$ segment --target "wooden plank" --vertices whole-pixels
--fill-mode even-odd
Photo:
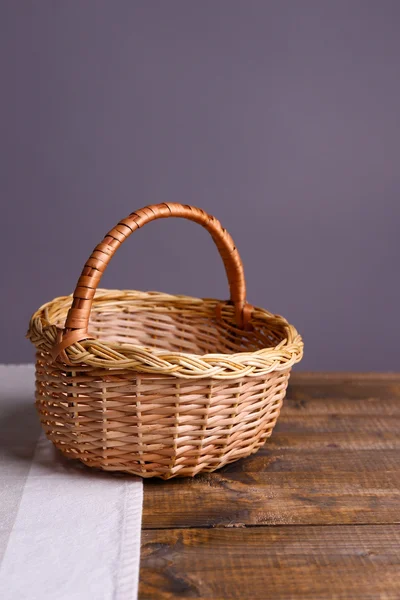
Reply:
[[[330,448],[326,450],[322,450],[317,453],[313,450],[300,452],[295,448],[272,448],[267,444],[254,455],[226,466],[220,472],[231,477],[233,473],[288,472],[298,472],[311,471],[315,473],[364,472],[400,471],[400,450],[383,450],[378,452],[374,450],[356,450],[351,452],[335,448]]]
[[[319,379],[305,378],[301,379],[293,377],[291,377],[287,394],[294,399],[321,398],[329,399],[338,398],[356,399],[375,398],[379,398],[383,400],[396,398],[400,398],[400,376],[391,379],[386,378],[381,380],[373,379],[355,379],[350,377],[348,380],[331,378]]]
[[[243,471],[233,470],[224,470],[202,475],[190,480],[177,479],[166,482],[152,480],[145,483],[145,495],[143,517],[143,528],[207,527],[223,527],[240,524],[251,525],[274,524],[332,524],[355,523],[392,523],[400,521],[400,471],[374,471],[344,472],[308,470],[301,472],[247,471],[245,466]]]
[[[143,532],[139,598],[143,600],[159,600],[175,598],[194,598],[227,600],[238,598],[245,600],[288,599],[307,599],[330,600],[334,599],[363,600],[397,600],[400,596],[400,527],[392,526],[281,527],[212,530],[156,530]]]
[[[305,398],[301,399],[297,397],[288,395],[284,401],[281,415],[288,416],[316,415],[335,414],[351,416],[356,415],[372,416],[374,415],[381,416],[389,416],[391,415],[400,416],[400,402],[398,398],[390,398],[383,401],[379,398],[364,398],[356,400],[350,400],[347,398],[335,398],[331,399],[316,397],[318,398]]]
[[[356,414],[351,416],[341,414],[301,414],[297,415],[287,414],[283,410],[277,422],[274,432],[309,433],[317,432],[322,433],[348,432],[367,433],[373,433],[377,432],[398,434],[400,430],[400,415],[384,416],[373,416]]]
[[[400,449],[400,437],[398,433],[390,433],[377,431],[368,433],[362,432],[337,432],[333,433],[319,432],[295,433],[289,432],[287,433],[281,432],[275,428],[273,433],[264,446],[259,452],[263,452],[263,448],[272,449],[277,449],[292,448],[299,452],[303,450],[313,450],[315,451],[323,449],[338,448],[345,450],[369,450]]]
[[[297,385],[301,385],[302,383],[311,384],[323,384],[340,383],[344,384],[348,383],[357,382],[364,384],[368,384],[370,382],[380,382],[384,385],[388,383],[400,383],[400,372],[340,372],[336,371],[324,372],[316,372],[300,371],[296,368],[291,374],[291,381]]]

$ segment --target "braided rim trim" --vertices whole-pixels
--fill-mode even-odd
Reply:
[[[277,346],[264,348],[254,351],[225,354],[209,354],[201,355],[157,349],[126,343],[89,339],[74,343],[64,350],[69,365],[85,365],[97,368],[121,369],[184,378],[195,378],[234,379],[240,377],[261,377],[273,371],[284,371],[300,361],[303,355],[303,341],[297,330],[282,317],[271,313],[265,309],[254,307],[253,320],[273,326],[278,325],[284,329],[286,336]],[[55,299],[39,308],[31,318],[27,336],[38,350],[50,353],[60,336],[60,328],[54,323],[65,318],[72,301],[72,296],[63,296]],[[203,299],[152,292],[123,291],[119,290],[98,290],[96,300],[119,303],[125,301],[149,301],[149,310],[152,301],[157,303],[170,302],[178,303],[187,309],[202,305],[215,308],[220,301],[213,299]],[[232,307],[226,307],[226,311],[233,311]]]

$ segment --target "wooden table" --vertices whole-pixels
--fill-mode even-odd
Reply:
[[[145,482],[140,583],[140,599],[194,598],[255,600],[282,599],[400,599],[400,375],[360,374],[300,374],[293,375],[281,415],[272,436],[258,453],[213,473],[190,479],[175,479],[165,482],[154,480]]]

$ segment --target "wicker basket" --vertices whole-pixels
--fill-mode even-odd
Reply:
[[[73,296],[57,298],[40,308],[31,319],[28,336],[37,349],[36,376],[36,406],[47,437],[68,457],[79,459],[87,465],[110,471],[122,471],[146,477],[194,476],[201,471],[212,471],[258,450],[271,433],[280,411],[292,365],[301,360],[303,344],[298,332],[283,318],[246,303],[245,282],[241,260],[232,239],[216,219],[200,209],[184,205],[168,203],[146,207],[133,213],[111,230],[94,250],[84,267]],[[181,216],[202,225],[212,236],[225,265],[230,288],[230,302],[150,292],[96,290],[105,268],[119,246],[134,231],[153,219]]]

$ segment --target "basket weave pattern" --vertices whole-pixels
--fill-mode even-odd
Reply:
[[[272,432],[284,398],[291,367],[302,358],[303,343],[297,331],[284,318],[246,304],[243,270],[239,256],[230,237],[215,219],[199,209],[178,205],[157,205],[132,214],[109,233],[87,261],[73,296],[57,298],[39,309],[32,317],[28,333],[37,350],[36,375],[36,404],[46,436],[67,456],[80,459],[87,465],[113,471],[123,471],[145,477],[163,477],[194,475],[201,471],[211,471],[256,451]],[[224,261],[230,285],[231,299],[230,303],[157,293],[97,289],[101,275],[116,249],[135,228],[134,224],[169,216],[183,216],[200,223],[211,233]]]
[[[262,379],[246,378],[223,381],[202,378],[201,385],[194,386],[192,381],[160,376],[132,374],[128,381],[124,370],[108,376],[100,369],[96,371],[79,370],[68,372],[56,370],[39,356],[37,360],[37,406],[43,427],[50,440],[67,456],[80,459],[89,466],[100,467],[107,470],[124,471],[145,477],[156,476],[165,478],[177,475],[194,475],[201,471],[210,471],[255,452],[271,433],[280,411],[289,375],[288,371],[273,373]]]

